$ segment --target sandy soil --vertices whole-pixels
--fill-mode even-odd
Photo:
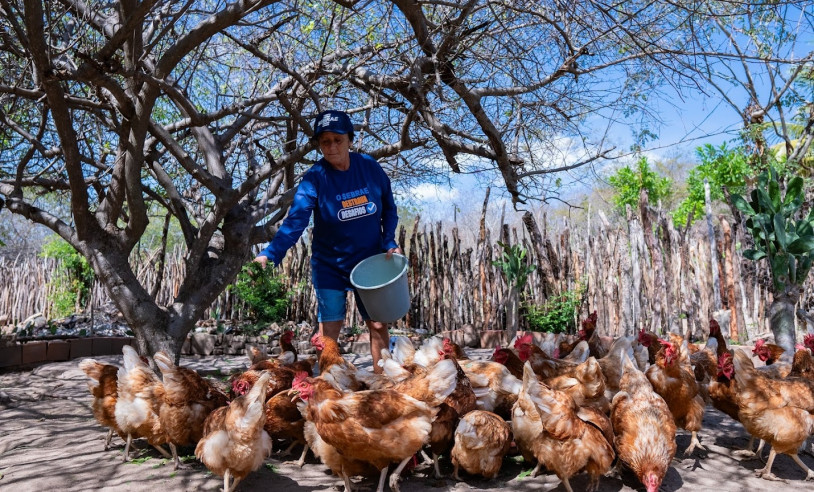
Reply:
[[[17,492],[50,490],[73,491],[99,490],[134,491],[218,491],[222,486],[222,478],[214,475],[192,457],[187,464],[188,468],[173,472],[172,467],[152,448],[140,450],[140,458],[126,464],[122,462],[123,442],[115,437],[110,450],[103,450],[106,432],[93,418],[90,407],[91,400],[86,384],[87,378],[74,361],[43,365],[31,371],[0,373],[0,489]],[[746,445],[748,437],[742,426],[716,410],[708,408],[700,438],[708,450],[687,458],[680,454],[689,445],[689,434],[681,431],[678,437],[679,456],[674,460],[661,489],[666,492],[680,490],[705,491],[757,491],[814,490],[813,482],[803,482],[804,473],[789,457],[779,455],[772,470],[784,482],[770,482],[754,477],[754,470],[764,465],[758,461],[742,461],[733,456],[733,451]],[[432,466],[422,464],[402,481],[401,491],[446,490],[566,490],[555,475],[542,475],[533,479],[527,475],[533,467],[516,458],[507,458],[498,477],[491,482],[471,477],[459,483],[450,478],[439,480],[432,478]],[[263,467],[250,475],[238,487],[238,491],[284,490],[288,491],[342,490],[341,480],[332,476],[326,467],[310,456],[302,470],[276,457],[269,458]],[[247,366],[245,357],[184,358],[181,364],[216,377]],[[644,490],[633,475],[626,471],[621,478],[603,478],[598,489],[602,492]],[[573,477],[571,484],[575,491],[585,490],[588,484],[586,476]],[[370,366],[370,357],[349,355],[349,359],[359,366]],[[121,357],[99,357],[108,363],[120,364]],[[442,458],[442,472],[451,474],[451,464]],[[810,467],[814,467],[814,459],[805,455],[801,459]],[[366,481],[359,484],[375,490],[374,481]],[[193,449],[181,450],[184,455],[191,456]]]

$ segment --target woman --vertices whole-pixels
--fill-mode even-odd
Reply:
[[[254,260],[265,267],[269,259],[278,266],[287,252],[298,240],[309,223],[312,213],[314,218],[311,265],[313,282],[318,303],[318,317],[320,333],[337,340],[345,317],[346,290],[354,290],[358,308],[369,330],[374,371],[381,372],[378,362],[382,349],[389,346],[389,336],[386,324],[371,319],[349,280],[350,272],[356,264],[368,257],[386,251],[388,260],[395,253],[403,253],[394,240],[398,217],[389,179],[380,166],[372,157],[349,151],[355,130],[346,112],[331,110],[318,114],[315,123],[314,137],[323,156],[303,175],[287,217],[269,245]]]

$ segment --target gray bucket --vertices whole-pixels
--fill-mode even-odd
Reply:
[[[382,253],[370,257],[358,263],[350,273],[350,282],[356,289],[371,320],[386,323],[390,323],[400,319],[408,312],[410,305],[410,298],[408,290],[407,273],[408,260],[405,256],[398,254],[393,254],[390,260],[386,259],[386,253]]]

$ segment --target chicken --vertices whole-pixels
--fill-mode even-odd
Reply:
[[[468,356],[460,346],[448,338],[444,338],[442,342],[443,344],[443,352],[448,356],[454,357],[457,360],[467,360],[470,358]]]
[[[609,349],[607,355],[597,361],[602,371],[605,382],[605,395],[609,403],[619,390],[619,382],[621,378],[622,356],[624,352],[631,360],[634,356],[631,339],[624,337],[619,337],[613,343]]]
[[[811,397],[812,383],[799,378],[791,380],[775,380],[768,378],[755,368],[750,358],[745,352],[738,350],[734,354],[735,380],[737,385],[740,421],[751,435],[764,440],[772,447],[765,467],[755,472],[756,476],[771,480],[778,480],[770,471],[777,453],[787,454],[801,467],[806,474],[805,480],[814,480],[814,472],[801,461],[797,454],[798,449],[814,431],[814,401],[802,401],[800,396]]]
[[[214,409],[227,405],[229,399],[218,388],[191,369],[176,366],[171,358],[163,350],[154,354],[154,359],[163,376],[164,393],[159,415],[162,427],[166,433],[174,461],[174,469],[177,470],[181,465],[176,446],[196,446],[203,434],[203,425],[206,418]]]
[[[441,359],[440,354],[444,352],[443,340],[439,337],[435,336],[424,340],[419,348],[415,353],[413,362],[424,367],[430,367],[436,363]]]
[[[726,339],[724,338],[719,325],[717,321],[712,317],[709,322],[709,337],[715,339],[717,343],[717,349],[716,358],[721,356],[725,353],[729,352],[729,348]]]
[[[576,367],[572,376],[563,375],[544,380],[545,384],[554,390],[562,391],[570,396],[578,407],[591,407],[603,414],[608,415],[610,408],[610,400],[606,397],[605,388],[605,380],[599,364],[594,357],[589,357],[586,361]]]
[[[290,339],[286,341],[286,333],[290,333],[289,337],[293,336],[293,332],[289,330],[282,335],[283,339],[281,342],[284,348],[283,352],[275,358],[270,358],[264,350],[254,346],[249,346],[247,352],[250,362],[250,369],[261,369],[267,367],[271,364],[275,364],[282,365],[291,369],[295,372],[299,371],[312,372],[314,363],[316,359],[312,357],[304,359],[299,358],[296,350],[291,343]]]
[[[755,342],[755,346],[753,352],[756,356],[768,366],[778,362],[785,351],[783,348],[775,344],[768,343],[763,339],[759,339]]]
[[[385,376],[367,371],[359,371],[356,367],[341,356],[337,342],[333,339],[317,333],[312,337],[311,342],[319,353],[318,363],[320,376],[329,372],[331,376],[344,391],[356,391],[368,389],[379,389],[392,386],[393,381]]]
[[[535,408],[542,425],[542,431],[538,438],[537,449],[538,469],[541,463],[556,474],[562,481],[567,491],[573,491],[568,480],[574,475],[584,470],[589,474],[591,485],[588,490],[597,490],[599,477],[609,470],[615,456],[609,437],[611,433],[609,419],[599,412],[584,412],[568,394],[550,388],[538,382],[529,363],[524,368],[524,389]]]
[[[233,491],[239,482],[251,472],[259,468],[272,449],[272,440],[264,430],[266,416],[264,405],[270,375],[266,373],[261,375],[249,392],[235,399],[227,406],[216,409],[206,419],[202,438],[195,447],[195,456],[202,461],[211,472],[224,477],[224,492]],[[233,480],[230,486],[230,476]]]
[[[540,345],[541,350],[549,356],[555,358],[559,357],[558,352],[558,348],[562,335],[558,333],[545,332],[543,335]]]
[[[425,375],[418,373],[411,378],[396,385],[394,389],[438,408],[438,412],[432,424],[432,428],[429,438],[429,444],[432,454],[436,478],[442,478],[439,465],[439,456],[448,452],[452,446],[456,427],[461,416],[477,408],[475,394],[468,378],[454,357],[437,362]],[[429,390],[429,385],[450,385],[454,385],[455,389],[443,402],[432,401],[433,392]]]
[[[582,341],[578,335],[563,335],[560,340],[555,351],[550,357],[557,359],[567,357],[581,341]]]
[[[297,394],[292,390],[286,390],[268,398],[265,404],[266,421],[263,427],[272,439],[272,446],[274,439],[291,440],[291,446],[280,454],[284,456],[288,455],[293,447],[298,444],[302,444],[304,448],[299,460],[293,462],[301,468],[304,464],[306,455],[309,448],[304,435],[304,425],[305,421],[294,400]]]
[[[524,459],[529,463],[538,463],[530,476],[536,477],[544,463],[544,456],[545,450],[544,443],[540,438],[543,431],[543,425],[536,407],[529,394],[531,386],[540,384],[533,370],[525,371],[525,367],[531,367],[528,361],[524,366],[522,385],[513,408],[510,421],[514,439],[517,447]]]
[[[698,440],[697,433],[701,428],[705,407],[704,401],[699,393],[699,389],[686,354],[686,341],[681,347],[677,347],[671,342],[661,341],[663,346],[656,356],[656,363],[650,367],[645,373],[655,392],[661,396],[667,404],[673,416],[676,425],[687,430],[692,433],[691,442],[684,454],[689,455],[696,447],[705,450]]]
[[[620,461],[632,470],[638,479],[646,488],[647,492],[654,492],[658,491],[676,451],[676,426],[665,400],[655,392],[647,378],[625,354],[622,358],[622,375],[620,381],[620,390],[613,399],[611,406],[611,419],[615,437],[615,448]]]
[[[464,360],[459,363],[469,379],[477,400],[477,409],[493,412],[508,420],[511,413],[511,409],[517,399],[517,395],[522,385],[521,381],[513,376],[504,365],[495,362],[476,360]]]
[[[340,451],[344,458],[371,463],[380,473],[378,492],[382,492],[389,464],[396,461],[399,465],[391,476],[389,483],[392,490],[399,491],[398,482],[400,473],[411,459],[428,441],[434,419],[438,410],[425,403],[402,392],[392,389],[368,390],[351,393],[342,393],[321,377],[309,378],[303,373],[298,373],[293,386],[303,401],[307,402],[306,419],[315,425],[316,431],[325,442]],[[428,384],[424,396],[440,403],[455,389],[453,384]],[[349,483],[348,476],[343,472],[346,487]],[[414,389],[418,392],[423,386],[415,384]],[[456,376],[454,369],[450,376]],[[451,374],[447,369],[444,374]]]
[[[295,374],[294,370],[285,366],[281,365],[274,361],[268,360],[253,365],[249,370],[231,377],[229,382],[230,388],[230,397],[233,398],[244,395],[250,391],[263,374],[269,374],[267,393],[268,398],[280,392],[290,389]]]
[[[510,373],[518,379],[522,379],[522,375],[523,361],[519,358],[515,352],[510,349],[497,346],[490,360],[496,362],[500,363],[507,367]]]
[[[109,429],[105,442],[104,450],[108,449],[114,432],[118,434],[122,439],[126,439],[126,434],[118,427],[115,417],[115,407],[118,393],[117,386],[117,380],[118,366],[101,363],[93,359],[84,359],[79,364],[79,368],[84,371],[91,380],[87,384],[94,399],[91,406],[94,417],[104,427]]]
[[[709,383],[708,390],[709,397],[712,404],[715,408],[730,416],[734,420],[739,421],[738,413],[737,390],[734,380],[734,366],[732,354],[728,352],[724,352],[718,359],[716,378]]]
[[[161,424],[159,416],[164,397],[164,387],[160,380],[145,361],[141,359],[135,349],[129,346],[123,346],[123,361],[124,367],[118,369],[117,376],[118,383],[117,388],[118,393],[114,412],[117,425],[127,437],[124,453],[124,461],[128,461],[130,444],[133,438],[144,438],[166,458],[172,457],[160,446],[168,441],[168,437]]]
[[[703,400],[708,403],[709,401],[708,389],[709,383],[717,377],[718,370],[717,357],[717,347],[718,343],[715,338],[709,338],[704,348],[692,353],[689,358],[698,387]]]
[[[395,336],[391,338],[393,347],[392,357],[399,365],[406,366],[413,364],[416,351],[411,340],[405,336]]]
[[[814,380],[814,358],[807,348],[803,348],[796,351],[794,357],[791,370],[788,377],[793,378],[797,377],[804,378],[811,380]]]
[[[589,346],[590,355],[598,359],[607,355],[609,349],[612,344],[612,340],[607,337],[600,337],[596,330],[596,326],[598,317],[596,310],[589,317],[582,321],[582,327],[578,334],[580,340],[586,341]]]
[[[550,358],[545,352],[533,343],[532,335],[530,333],[518,338],[515,342],[514,348],[518,351],[518,357],[524,362],[529,360],[535,373],[541,378],[546,379],[560,375],[571,375],[579,363],[573,361]],[[584,345],[587,353],[587,345],[583,342],[578,342]]]
[[[648,364],[655,364],[655,356],[661,348],[660,340],[657,335],[649,331],[642,329],[639,333],[638,338],[638,342],[648,349]]]
[[[290,330],[285,330],[280,337],[281,355],[285,353],[292,353],[294,357],[294,361],[298,361],[298,352],[296,348],[292,343],[295,335],[294,331]]]
[[[494,478],[500,471],[503,459],[512,444],[512,434],[510,426],[501,418],[494,413],[478,410],[468,412],[462,417],[455,430],[454,439],[454,445],[451,452],[451,459],[454,466],[454,478],[459,481],[459,467],[464,469],[468,473],[474,475],[481,475],[488,479]]]
[[[807,348],[813,355],[814,353],[814,333],[810,334],[807,334],[804,338],[803,344],[805,348]]]

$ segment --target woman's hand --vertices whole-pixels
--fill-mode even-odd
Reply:
[[[402,255],[404,254],[401,248],[399,247],[395,247],[397,248],[391,248],[387,250],[386,255],[386,259],[388,259],[388,260],[392,258],[393,253],[397,253]]]
[[[267,265],[269,259],[265,256],[261,255],[256,257],[253,261],[260,264],[263,269],[265,269]]]

